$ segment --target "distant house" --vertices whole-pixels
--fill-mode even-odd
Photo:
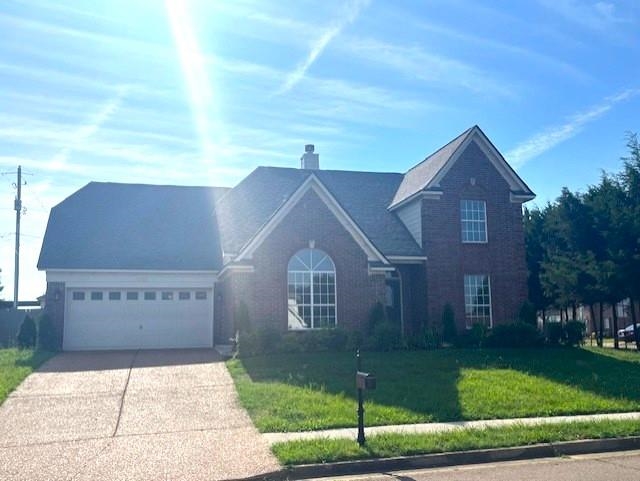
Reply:
[[[252,325],[294,330],[334,328],[363,329],[373,306],[380,301],[408,337],[414,334],[424,322],[439,323],[445,303],[452,304],[461,330],[479,321],[489,326],[513,320],[527,293],[521,204],[535,197],[477,125],[469,129],[404,174],[323,170],[311,144],[301,158],[301,168],[259,167],[233,188],[169,186],[91,182],[52,209],[38,265],[47,277],[46,308],[58,327],[61,345],[67,350],[88,349],[206,347],[229,341],[239,309],[247,312]]]

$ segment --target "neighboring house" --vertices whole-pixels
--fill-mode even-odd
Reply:
[[[579,306],[577,309],[577,319],[585,321],[587,333],[590,334],[599,330],[600,320],[600,306],[597,302],[593,307],[593,319],[591,315],[591,311],[588,306]],[[616,312],[618,329],[622,329],[633,324],[633,316],[631,310],[631,302],[629,298],[626,298],[616,304]],[[613,336],[613,309],[611,305],[607,304],[603,304],[602,311],[602,317],[604,332],[606,336]],[[640,320],[640,307],[635,302],[635,318]],[[556,320],[560,321],[560,315],[558,315]],[[568,315],[571,316],[570,309]]]
[[[445,303],[452,304],[461,330],[478,321],[489,326],[513,320],[527,293],[521,204],[535,196],[477,126],[468,130],[404,174],[320,170],[318,155],[308,145],[299,168],[259,167],[233,188],[160,186],[92,182],[52,209],[38,265],[47,275],[47,310],[58,328],[63,349],[202,347],[223,344],[233,335],[238,310],[247,311],[252,325],[294,330],[329,328],[364,329],[373,306],[379,301],[407,336],[415,334],[426,322],[439,324]]]

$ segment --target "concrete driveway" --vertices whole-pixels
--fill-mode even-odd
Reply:
[[[238,478],[278,469],[278,464],[245,412],[239,405],[231,377],[217,354],[210,350],[164,350],[160,351],[142,351],[63,353],[50,360],[25,380],[0,408],[0,480],[202,480]]]

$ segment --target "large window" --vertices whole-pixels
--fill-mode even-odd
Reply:
[[[288,264],[288,327],[292,330],[302,329],[331,328],[336,326],[336,305],[335,266],[330,257],[323,251],[309,248],[297,252],[290,260]]]
[[[462,237],[462,241],[466,243],[487,243],[486,215],[486,205],[485,201],[475,200],[461,200],[460,205],[461,221]]]
[[[489,276],[485,275],[464,275],[465,314],[466,325],[469,329],[474,323],[479,323],[489,327],[492,325],[491,314],[491,304],[490,281]]]

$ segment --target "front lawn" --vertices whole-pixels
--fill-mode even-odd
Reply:
[[[429,422],[617,412],[640,410],[640,355],[630,351],[621,352],[591,348],[577,349],[474,350],[400,351],[384,353],[363,353],[363,370],[373,372],[378,377],[378,390],[366,393],[365,420],[367,425],[381,425]],[[267,355],[227,362],[241,400],[260,432],[302,431],[356,426],[355,360],[352,353],[319,353]]]
[[[37,351],[8,348],[10,349],[0,349],[0,404],[2,404],[8,395],[34,370],[53,355],[52,353]]]
[[[368,436],[366,446],[360,447],[354,439],[330,439],[302,440],[279,443],[272,446],[272,450],[282,465],[296,465],[314,463],[322,463],[373,458],[380,458],[506,447],[530,445],[543,443],[592,439],[614,438],[640,435],[640,421],[607,421],[552,424],[532,426],[520,425],[479,429],[462,429],[446,432],[427,434],[403,434],[393,433]]]

